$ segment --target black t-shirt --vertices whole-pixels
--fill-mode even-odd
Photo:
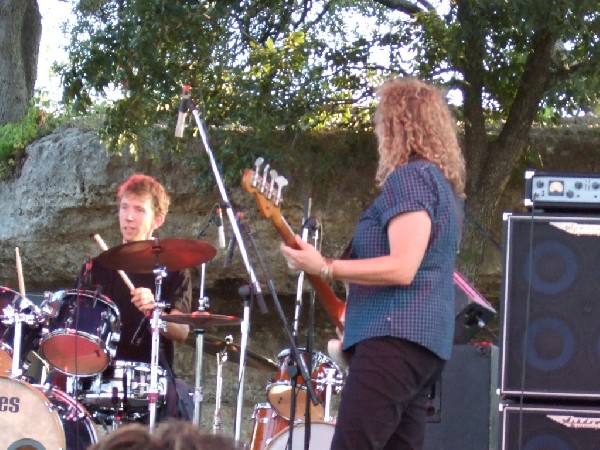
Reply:
[[[116,270],[110,269],[93,259],[89,288],[94,289],[101,286],[101,294],[109,298],[117,307],[120,313],[121,329],[121,335],[114,360],[120,360],[150,363],[151,357],[151,331],[150,326],[144,334],[140,344],[136,346],[131,343],[133,337],[144,315],[135,306],[131,301],[130,291]],[[168,272],[162,280],[161,289],[161,300],[170,304],[170,308],[175,308],[186,314],[191,312],[192,292],[190,275],[188,270]],[[135,287],[147,287],[155,294],[155,279],[154,274],[150,273],[137,274],[133,273],[126,273]],[[174,343],[161,334],[160,339],[160,346],[170,367],[172,368],[174,356]]]

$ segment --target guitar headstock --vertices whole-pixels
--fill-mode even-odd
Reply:
[[[282,190],[288,184],[288,180],[283,176],[278,174],[276,170],[271,169],[268,163],[261,169],[264,159],[260,156],[255,162],[254,169],[249,169],[244,172],[242,179],[242,187],[248,192],[254,194],[258,208],[263,216],[270,219],[281,216],[280,206],[282,202]]]

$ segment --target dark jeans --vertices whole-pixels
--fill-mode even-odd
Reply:
[[[445,361],[423,347],[406,340],[390,337],[379,337],[362,341],[355,346],[349,369],[349,374],[343,390],[331,450],[368,450],[372,449],[389,450],[417,450],[423,448],[425,430],[427,399],[431,386],[441,374]]]

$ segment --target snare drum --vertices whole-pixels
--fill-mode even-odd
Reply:
[[[312,421],[310,428],[310,442],[309,449],[317,450],[330,449],[335,427],[335,423],[320,421]],[[269,443],[266,448],[268,450],[287,450],[290,428],[288,427],[276,435]],[[305,449],[305,423],[297,423],[293,429],[292,444],[291,448],[296,449]]]
[[[48,316],[48,327],[43,331],[40,343],[40,349],[45,358],[58,370],[66,374],[80,376],[92,376],[104,370],[110,363],[116,352],[116,344],[120,338],[120,314],[117,306],[107,297],[93,291],[72,290],[70,291],[58,291],[44,301],[42,309]]]
[[[148,396],[150,387],[151,368],[149,364],[137,362],[115,360],[108,369],[95,377],[89,390],[84,392],[82,402],[91,410],[112,411],[122,406],[124,410],[134,412],[147,411],[149,406]],[[158,367],[158,395],[157,406],[163,406],[167,393],[167,378],[165,369]],[[123,405],[126,399],[128,405]]]
[[[0,373],[5,375],[11,372],[14,349],[14,345],[15,325],[10,323],[10,313],[30,314],[35,316],[35,306],[16,292],[5,287],[0,287]],[[20,364],[22,364],[29,351],[34,349],[39,337],[39,331],[37,323],[30,325],[22,322],[21,331]]]
[[[0,448],[7,449],[84,449],[97,442],[95,427],[87,411],[78,403],[57,388],[47,389],[37,385],[32,385],[20,380],[0,376],[0,393],[3,401],[0,416]]]
[[[318,396],[319,403],[316,406],[309,398],[305,381],[301,375],[297,376],[295,418],[305,420],[305,414],[306,402],[309,401],[311,408],[311,419],[318,420],[324,418],[324,410],[325,390],[318,386],[316,381],[324,375],[326,369],[336,369],[339,373],[340,371],[336,364],[326,355],[320,352],[313,352],[312,364],[308,364],[308,355],[305,349],[299,349],[299,354],[306,364],[306,366],[310,372],[312,385]],[[279,369],[273,382],[267,386],[267,396],[270,403],[277,413],[287,419],[289,419],[292,411],[291,407],[292,393],[291,379],[288,372],[288,361],[291,351],[290,349],[284,349],[278,356]]]
[[[255,405],[252,416],[254,423],[250,447],[250,450],[263,450],[273,437],[288,426],[288,421],[275,412],[268,403],[260,403]]]

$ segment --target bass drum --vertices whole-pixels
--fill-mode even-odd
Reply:
[[[0,406],[0,448],[11,450],[23,449],[46,450],[55,449],[84,450],[98,441],[94,425],[89,414],[80,404],[63,392],[55,387],[48,389],[38,385],[34,385],[8,377],[0,376],[0,390],[2,402]]]
[[[312,421],[310,429],[311,435],[309,449],[316,450],[329,449],[333,438],[335,424],[331,422],[319,421]],[[286,450],[289,438],[289,434],[290,428],[288,427],[274,436],[267,446],[266,450]],[[292,444],[291,448],[296,449],[305,449],[305,423],[297,423],[293,429]]]

